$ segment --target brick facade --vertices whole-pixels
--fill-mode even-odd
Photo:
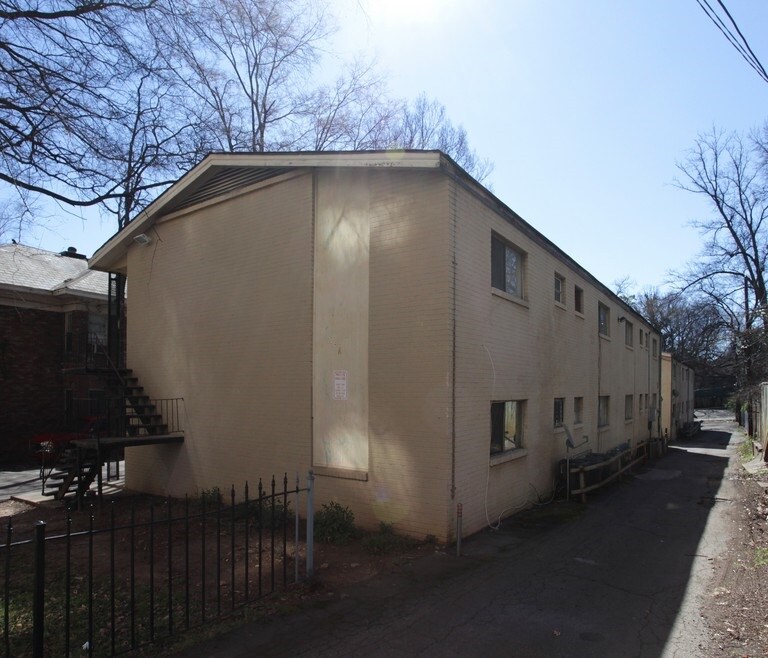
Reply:
[[[64,379],[61,368],[64,346],[64,317],[62,313],[33,309],[0,306],[0,461],[7,463],[23,459],[29,455],[29,439],[41,432],[64,430]]]

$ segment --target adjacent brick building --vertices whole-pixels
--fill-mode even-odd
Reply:
[[[361,524],[392,523],[396,530],[448,539],[454,535],[458,503],[462,505],[465,535],[551,494],[568,441],[602,453],[624,443],[634,446],[660,434],[660,335],[615,294],[440,152],[213,154],[192,170],[93,256],[91,267],[127,275],[131,293],[128,315],[127,361],[151,396],[185,398],[185,441],[182,446],[127,449],[127,487],[177,496],[287,471],[290,478],[314,469],[319,503],[333,498],[352,508]]]
[[[106,343],[107,274],[87,269],[87,260],[73,249],[57,253],[17,244],[0,245],[0,463],[5,464],[29,457],[29,440],[37,434],[68,429],[77,422],[76,401],[96,395],[104,388],[100,376],[84,372],[84,351],[96,349],[93,338],[97,336]]]

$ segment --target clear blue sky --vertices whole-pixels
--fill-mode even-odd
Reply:
[[[498,197],[607,285],[628,276],[640,287],[663,284],[668,270],[680,267],[700,251],[701,239],[688,222],[709,212],[703,200],[675,187],[676,166],[699,134],[715,127],[746,132],[768,120],[768,87],[735,51],[693,0],[335,0],[340,30],[333,46],[339,55],[369,52],[388,75],[392,95],[411,98],[423,93],[444,103],[453,122],[463,124],[476,151],[496,166],[487,182]],[[93,218],[67,221],[25,242],[56,250],[72,245],[89,255],[113,233],[112,223]],[[768,0],[725,0],[727,6],[763,64],[768,68]]]

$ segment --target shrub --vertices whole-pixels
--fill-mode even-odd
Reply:
[[[354,513],[347,507],[343,506],[336,502],[332,501],[322,505],[320,510],[315,513],[314,522],[315,537],[320,541],[336,544],[346,544],[357,535],[357,530],[354,524]]]

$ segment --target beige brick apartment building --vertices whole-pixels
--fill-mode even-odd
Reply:
[[[661,427],[662,431],[671,441],[680,437],[680,431],[694,421],[694,371],[689,367],[676,360],[673,354],[665,352],[662,355],[662,406]]]
[[[90,267],[128,274],[128,362],[152,397],[184,397],[186,418],[184,445],[128,449],[128,487],[174,496],[270,475],[314,471],[319,502],[334,499],[353,508],[358,522],[373,527],[382,519],[401,531],[447,539],[454,533],[457,504],[463,504],[464,535],[552,493],[558,464],[566,455],[566,426],[577,442],[596,452],[659,435],[660,347],[658,334],[614,294],[440,152],[400,152],[209,155],[95,254]]]

